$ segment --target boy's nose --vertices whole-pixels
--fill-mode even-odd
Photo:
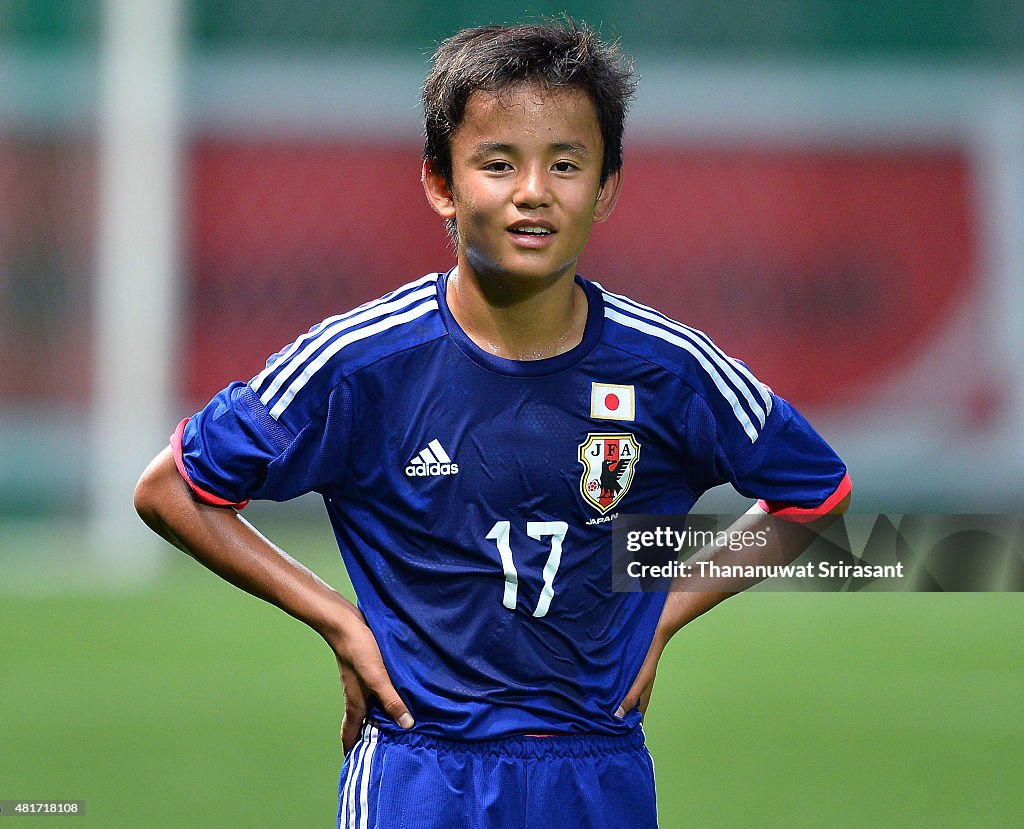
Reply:
[[[545,206],[549,203],[550,197],[548,182],[548,178],[543,170],[538,168],[528,168],[523,170],[517,179],[514,200],[517,206],[532,208]]]

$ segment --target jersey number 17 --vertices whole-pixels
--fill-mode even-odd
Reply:
[[[532,615],[536,618],[541,618],[547,614],[554,595],[553,583],[561,562],[562,544],[568,530],[568,523],[560,521],[529,521],[526,525],[527,536],[537,540],[547,537],[551,538],[551,548],[543,570],[543,585],[537,605]],[[485,538],[495,541],[503,568],[504,580],[503,606],[511,611],[516,609],[518,589],[518,573],[514,563],[510,540],[511,521],[497,521]]]

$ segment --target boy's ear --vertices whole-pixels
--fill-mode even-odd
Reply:
[[[435,170],[431,162],[424,160],[422,167],[421,180],[427,199],[434,211],[447,220],[455,219],[455,201],[446,178]]]
[[[604,222],[610,215],[618,199],[622,180],[622,168],[609,175],[600,189],[594,211],[594,223]]]

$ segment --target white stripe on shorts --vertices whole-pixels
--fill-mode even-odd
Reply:
[[[343,789],[341,809],[339,817],[339,826],[345,829],[368,829],[368,790],[371,774],[372,762],[378,741],[379,731],[373,723],[365,722],[362,728],[360,739],[352,749],[351,760]]]

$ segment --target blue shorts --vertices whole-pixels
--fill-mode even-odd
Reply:
[[[346,757],[339,784],[338,829],[595,829],[656,829],[657,823],[653,761],[645,745],[642,729],[624,736],[524,736],[485,742],[456,742],[414,734],[384,734],[373,724],[365,723],[359,740]]]

